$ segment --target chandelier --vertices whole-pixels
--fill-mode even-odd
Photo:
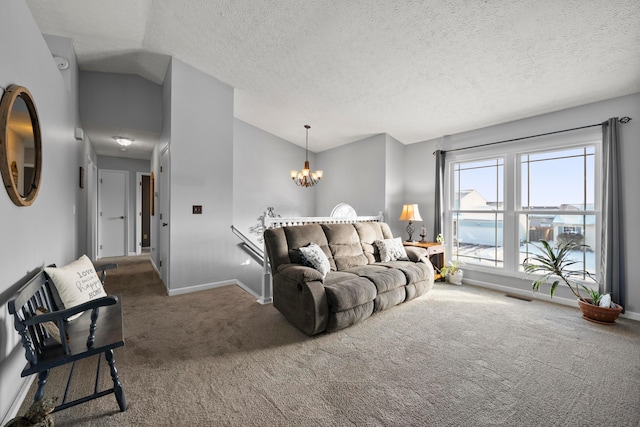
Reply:
[[[310,187],[316,185],[322,178],[323,174],[323,170],[318,170],[314,172],[310,172],[310,165],[308,159],[308,132],[311,126],[307,125],[304,125],[306,132],[305,157],[305,161],[303,171],[291,170],[290,175],[295,184],[302,187]]]

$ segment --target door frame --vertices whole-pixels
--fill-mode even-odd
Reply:
[[[99,218],[98,209],[98,182],[97,173],[98,169],[96,163],[92,160],[90,156],[87,156],[86,173],[87,201],[87,227],[86,231],[87,235],[87,245],[86,249],[88,257],[93,261],[97,260],[98,254],[98,222]]]
[[[167,290],[170,290],[170,226],[170,181],[171,160],[170,155],[170,142],[161,152],[159,163],[159,175],[156,179],[158,182],[158,192],[159,198],[157,211],[159,212],[158,219],[158,256],[160,276]],[[164,231],[163,223],[167,223],[166,231]]]
[[[130,238],[129,222],[129,171],[122,170],[102,169],[98,168],[98,195],[97,224],[97,244],[98,248],[97,259],[102,258],[102,249],[101,224],[100,217],[102,210],[102,194],[100,184],[102,179],[102,175],[104,172],[124,174],[125,176],[125,182],[123,194],[125,211],[124,236],[124,256],[129,256],[129,236]]]
[[[136,217],[135,230],[135,251],[136,255],[140,255],[142,251],[141,250],[142,236],[141,238],[142,226],[142,176],[151,176],[151,172],[136,172],[136,209],[135,213]],[[150,227],[150,233],[152,228]],[[151,241],[151,236],[149,236]]]

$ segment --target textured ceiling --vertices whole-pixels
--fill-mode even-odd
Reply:
[[[383,132],[407,144],[628,94],[640,92],[640,3],[636,0],[427,0],[423,1],[341,0],[108,0],[26,0],[42,32],[72,38],[81,70],[136,74],[161,84],[171,55],[235,88],[235,117],[304,147],[304,124],[310,124],[309,150],[317,152]]]

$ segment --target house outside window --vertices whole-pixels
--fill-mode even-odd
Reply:
[[[597,276],[596,254],[599,248],[600,224],[599,188],[601,135],[583,133],[576,135],[558,135],[495,146],[490,149],[473,149],[447,154],[447,176],[445,186],[445,236],[448,242],[449,258],[461,261],[467,270],[485,270],[500,274],[513,274],[522,277],[524,258],[538,252],[539,240],[546,240],[554,245],[569,240],[585,245],[582,250],[573,252],[571,258],[576,261],[575,270],[584,269]]]

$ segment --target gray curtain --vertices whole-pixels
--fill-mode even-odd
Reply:
[[[446,152],[442,150],[437,150],[434,154],[436,157],[436,167],[435,188],[434,225],[434,240],[437,235],[443,232],[443,211],[444,207],[443,204],[444,182],[445,156]]]
[[[626,281],[624,263],[624,241],[625,237],[624,226],[622,221],[623,203],[621,188],[622,183],[620,165],[618,118],[616,117],[602,123],[603,137],[603,154],[602,159],[603,165],[602,172],[603,176],[602,199],[602,229],[600,263],[601,282],[602,291],[610,293],[613,301],[625,307],[626,297]]]

